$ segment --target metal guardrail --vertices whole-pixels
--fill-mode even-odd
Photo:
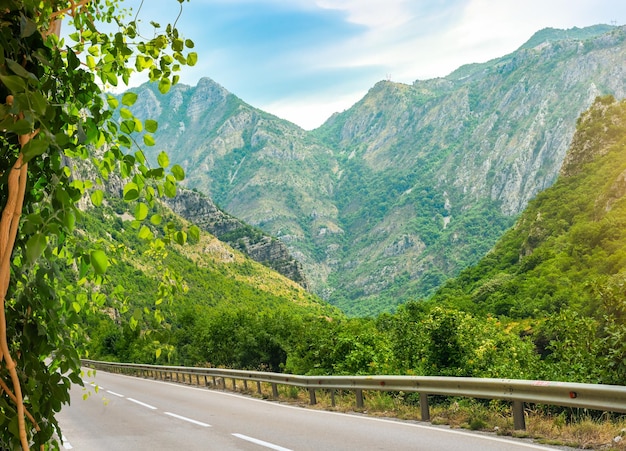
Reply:
[[[200,385],[202,377],[205,386],[213,385],[225,387],[225,379],[231,379],[235,390],[237,380],[243,381],[246,386],[248,381],[256,382],[260,394],[262,382],[271,384],[274,398],[278,397],[278,385],[294,386],[308,390],[311,404],[316,404],[316,390],[331,390],[334,400],[334,390],[355,391],[357,407],[363,407],[363,390],[420,393],[421,419],[427,422],[430,418],[428,400],[428,395],[443,395],[487,399],[497,399],[512,402],[512,406],[515,429],[525,429],[524,403],[544,404],[613,412],[626,413],[626,386],[588,384],[546,381],[451,377],[415,376],[304,376],[280,373],[210,368],[200,368],[103,362],[88,360],[81,360],[84,366],[105,371],[172,381],[175,374],[178,381],[193,383]]]

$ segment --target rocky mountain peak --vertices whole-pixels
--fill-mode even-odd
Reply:
[[[406,84],[379,81],[355,106],[330,118],[324,125],[310,133],[250,106],[207,78],[194,87],[176,87],[161,102],[157,142],[170,153],[171,161],[185,167],[187,185],[210,196],[229,213],[281,240],[304,267],[313,290],[350,313],[365,314],[388,310],[406,299],[426,296],[448,278],[486,253],[532,198],[555,182],[573,136],[578,116],[600,96],[610,94],[619,99],[626,97],[626,28],[603,26],[568,30],[543,29],[517,51],[485,63],[465,65],[446,77]],[[165,107],[176,97],[177,110]]]

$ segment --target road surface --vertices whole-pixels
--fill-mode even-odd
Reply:
[[[261,400],[233,393],[126,376],[99,371],[96,376],[84,376],[87,388],[72,387],[70,406],[65,406],[58,418],[63,432],[65,448],[79,451],[168,450],[235,450],[322,451],[326,450],[341,451],[397,450],[452,451],[511,451],[554,450],[559,448],[543,446],[526,441],[433,426],[423,423],[391,420],[316,410]]]

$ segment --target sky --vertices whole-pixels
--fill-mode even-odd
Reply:
[[[194,40],[199,63],[193,68],[184,68],[180,74],[182,83],[193,85],[202,77],[209,77],[249,104],[310,130],[319,126],[334,113],[346,110],[363,97],[381,79],[405,83],[445,76],[464,64],[484,62],[510,53],[527,41],[536,31],[548,27],[565,29],[600,24],[624,25],[626,21],[626,1],[621,0],[214,0],[192,0],[185,2],[177,26],[183,36]],[[151,20],[164,25],[175,20],[179,11],[179,0],[146,0],[138,16],[147,31]],[[141,0],[126,0],[123,4],[136,10]]]

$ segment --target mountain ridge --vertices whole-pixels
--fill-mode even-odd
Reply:
[[[141,119],[156,111],[159,123],[175,124],[160,129],[156,136],[160,146],[169,150],[172,161],[184,167],[188,176],[185,184],[210,196],[222,209],[280,239],[303,266],[313,291],[353,315],[370,314],[392,309],[409,299],[427,296],[446,280],[487,252],[531,198],[554,182],[574,131],[577,116],[601,93],[625,97],[626,70],[621,62],[626,58],[625,27],[615,27],[600,35],[601,28],[570,30],[565,39],[546,42],[482,64],[465,66],[442,78],[415,82],[411,85],[381,81],[350,109],[335,115],[312,133],[250,106],[209,79],[203,79],[196,88],[177,86],[155,106],[138,106],[134,111]]]

